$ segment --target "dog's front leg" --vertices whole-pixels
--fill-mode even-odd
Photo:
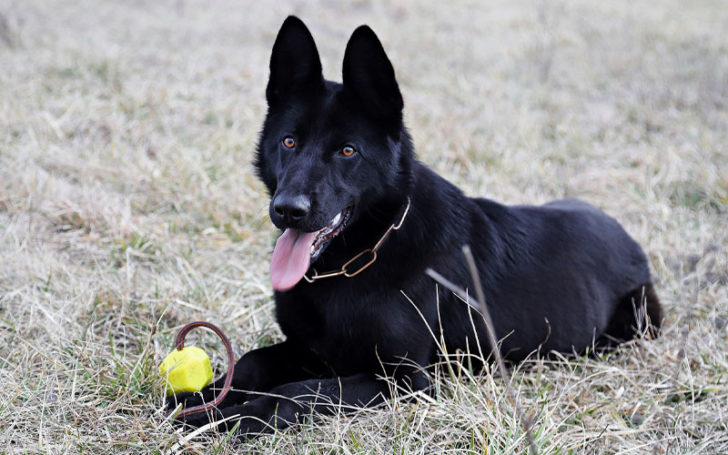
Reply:
[[[248,400],[250,392],[262,392],[267,391],[279,385],[324,375],[326,370],[322,363],[314,353],[289,340],[281,343],[250,351],[241,357],[235,366],[232,384],[232,388],[218,408],[222,408],[241,404]],[[168,398],[168,408],[173,409],[180,403],[186,408],[213,401],[222,388],[225,378],[222,377],[198,393],[184,393]],[[206,414],[197,414],[184,419],[191,424],[203,424],[210,420]]]
[[[330,415],[338,411],[345,412],[358,407],[377,405],[390,395],[390,384],[385,380],[376,378],[373,374],[364,373],[351,376],[320,379],[311,379],[280,385],[243,404],[216,410],[213,417],[217,420],[229,418],[221,427],[230,429],[239,421],[240,425],[237,431],[240,435],[271,432],[276,429],[282,429],[301,421],[311,414]]]

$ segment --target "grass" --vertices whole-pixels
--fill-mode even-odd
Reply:
[[[727,453],[728,449],[728,45],[728,12],[720,1],[678,2],[482,2],[358,1],[348,5],[334,2],[206,2],[199,0],[145,2],[0,0],[0,423],[0,453],[177,453],[522,453],[528,445],[499,375],[469,372],[466,361],[445,367],[434,378],[434,396],[401,397],[351,416],[339,415],[237,445],[225,434],[208,431],[190,439],[166,422],[157,365],[171,348],[174,334],[184,323],[197,318],[217,322],[233,341],[237,355],[279,340],[268,277],[268,260],[276,233],[267,217],[267,196],[249,166],[262,117],[268,57],[276,31],[287,13],[301,14],[316,36],[327,77],[338,79],[346,39],[356,25],[368,22],[380,35],[394,63],[406,99],[406,118],[422,160],[473,195],[484,195],[509,203],[538,203],[565,196],[583,197],[616,217],[647,250],[666,313],[664,336],[656,340],[638,340],[602,357],[527,361],[513,368],[510,382],[525,411],[534,421],[535,441],[541,454],[621,453]],[[211,353],[218,370],[225,367],[213,336],[191,335]]]

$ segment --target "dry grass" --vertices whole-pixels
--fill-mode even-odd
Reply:
[[[229,453],[252,450],[262,453],[521,453],[527,445],[499,376],[472,376],[458,365],[435,377],[436,395],[394,401],[352,417],[338,416],[237,446],[212,431],[188,442],[163,419],[163,390],[155,370],[181,324],[198,317],[219,323],[234,342],[238,354],[281,338],[273,319],[267,265],[275,233],[267,218],[267,200],[249,165],[263,112],[268,54],[277,29],[287,13],[301,14],[316,35],[328,77],[338,78],[346,38],[355,26],[366,21],[378,31],[396,66],[407,104],[407,119],[422,159],[469,192],[509,202],[540,202],[563,196],[582,196],[618,218],[648,251],[667,314],[664,336],[652,342],[637,341],[603,358],[527,362],[513,369],[513,387],[536,424],[534,431],[540,453],[728,453],[728,40],[728,10],[721,1],[677,2],[460,2],[384,1],[330,2],[85,1],[73,2],[0,0],[0,453],[161,453],[180,443],[188,453]],[[213,351],[213,337],[200,338]]]

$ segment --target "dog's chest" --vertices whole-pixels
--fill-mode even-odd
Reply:
[[[385,295],[380,292],[353,292],[344,287],[315,292],[288,293],[294,295],[277,296],[276,307],[279,325],[286,336],[303,344],[316,352],[340,374],[346,374],[348,369],[354,372],[361,369],[362,363],[376,363],[381,350],[390,344],[388,340],[393,334],[389,323],[392,319],[392,309],[387,308]],[[312,287],[311,291],[317,290]]]

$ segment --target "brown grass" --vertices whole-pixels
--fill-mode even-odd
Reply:
[[[268,56],[276,31],[287,13],[300,14],[317,38],[327,77],[338,79],[346,38],[363,21],[376,28],[394,63],[407,103],[407,120],[422,159],[468,192],[512,203],[537,203],[564,196],[584,197],[619,219],[647,250],[666,311],[665,335],[654,341],[636,341],[605,357],[525,362],[512,370],[512,385],[527,413],[535,419],[534,434],[540,453],[728,453],[728,40],[728,10],[720,1],[500,2],[371,1],[339,2],[78,1],[0,0],[0,420],[0,453],[166,453],[176,447],[188,453],[489,453],[521,453],[528,446],[499,376],[472,376],[458,365],[433,378],[437,393],[395,400],[353,416],[337,416],[236,446],[212,430],[189,440],[165,421],[158,362],[171,348],[174,333],[183,323],[200,317],[221,324],[240,353],[278,340],[267,273],[274,230],[267,217],[267,196],[249,166],[263,113]],[[215,351],[215,338],[199,335],[199,343]]]

